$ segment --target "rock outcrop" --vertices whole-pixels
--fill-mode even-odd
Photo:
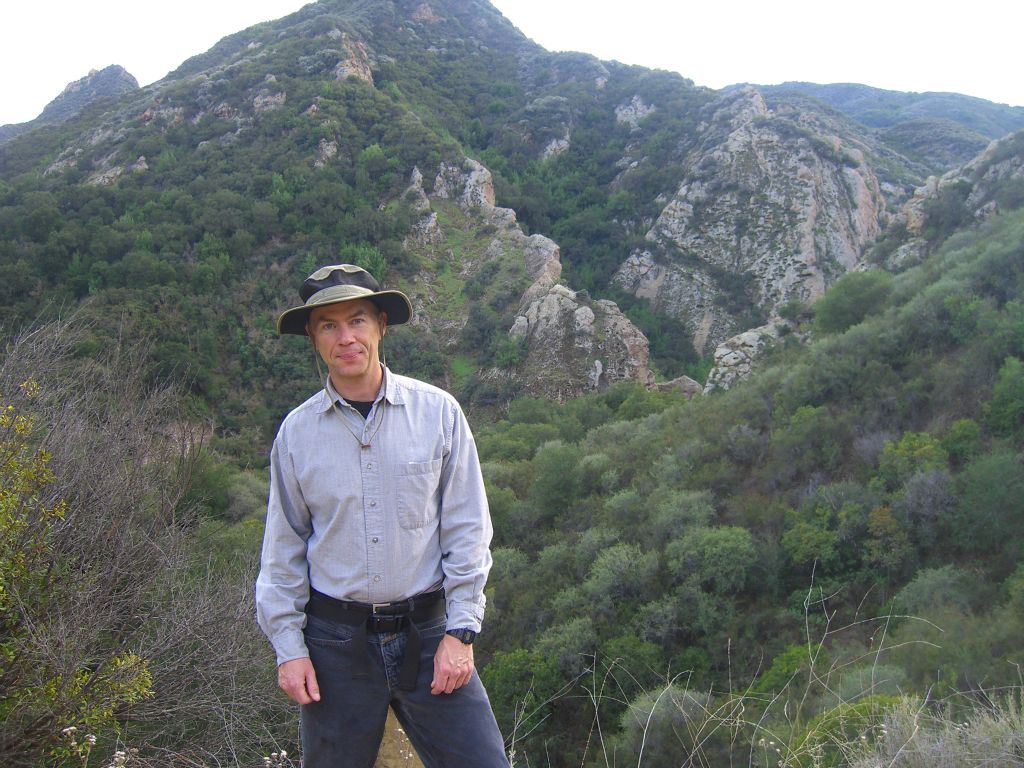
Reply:
[[[656,107],[648,104],[638,95],[634,95],[628,103],[621,104],[615,108],[616,121],[620,123],[625,123],[629,125],[631,129],[636,130],[642,120],[651,114],[656,111]]]
[[[930,176],[903,205],[894,224],[904,226],[910,238],[886,258],[884,265],[887,269],[899,270],[920,262],[928,253],[929,245],[925,237],[929,221],[929,208],[945,195],[952,195],[975,220],[982,220],[997,214],[999,210],[998,193],[1014,186],[1024,188],[1024,130],[996,141],[992,141],[984,151],[968,163],[941,176]]]
[[[667,382],[657,383],[653,386],[654,390],[663,392],[678,391],[688,400],[696,396],[703,394],[704,387],[700,383],[686,375],[683,375]]]
[[[604,300],[592,301],[563,285],[554,285],[543,295],[532,300],[522,308],[509,333],[512,338],[522,340],[527,345],[528,355],[522,367],[523,383],[529,392],[564,401],[587,391],[601,391],[614,381],[633,380],[649,386],[653,384],[653,374],[648,370],[649,348],[647,339],[619,309],[614,302]]]
[[[724,96],[709,107],[701,131],[704,138],[685,160],[683,181],[645,236],[649,246],[629,255],[614,280],[630,293],[648,299],[655,309],[684,321],[698,351],[719,343],[741,329],[739,317],[755,306],[765,316],[792,298],[811,302],[836,278],[857,265],[865,247],[879,235],[885,208],[880,186],[861,149],[823,131],[812,119],[796,115],[779,117],[769,110],[759,92],[749,88]]]
[[[755,360],[763,351],[776,343],[781,336],[780,329],[786,325],[771,323],[760,327],[748,330],[726,340],[717,346],[714,355],[714,366],[709,375],[703,391],[707,394],[717,389],[728,390],[737,382],[749,377],[752,372]]]
[[[45,107],[38,117],[31,121],[24,123],[0,126],[0,144],[37,126],[59,124],[71,118],[89,104],[101,98],[115,98],[139,89],[138,81],[121,66],[112,65],[100,70],[92,70],[84,77],[68,84],[62,92]]]
[[[467,157],[462,163],[442,163],[435,178],[431,196],[423,192],[422,175],[415,171],[405,195],[421,216],[406,247],[443,248],[445,236],[435,211],[431,210],[431,199],[454,201],[460,210],[493,234],[478,263],[463,266],[462,273],[471,278],[489,264],[520,272],[527,282],[508,332],[510,339],[522,346],[523,357],[513,370],[491,370],[483,378],[514,380],[527,392],[563,400],[591,391],[602,390],[616,381],[630,380],[653,385],[653,376],[649,369],[649,344],[642,332],[609,300],[595,300],[560,283],[562,266],[558,244],[541,234],[524,235],[512,210],[495,206],[493,182],[490,172],[478,162]]]
[[[334,66],[334,75],[336,79],[343,80],[349,77],[354,77],[363,81],[372,86],[374,85],[369,52],[365,42],[358,40],[354,40],[342,32],[340,38],[345,56]]]
[[[117,97],[139,89],[138,81],[121,66],[113,65],[100,70],[93,70],[87,76],[68,84],[62,93],[47,105],[37,120],[49,124],[62,122],[78,112],[85,106],[100,98]]]

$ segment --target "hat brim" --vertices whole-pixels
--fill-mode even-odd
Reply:
[[[403,292],[390,290],[375,292],[357,289],[358,293],[350,290],[351,295],[339,297],[337,292],[328,289],[313,295],[304,305],[286,310],[277,320],[277,330],[280,335],[307,335],[306,328],[309,316],[314,308],[362,299],[370,300],[387,314],[387,325],[398,325],[406,323],[411,319],[413,310],[410,300]]]

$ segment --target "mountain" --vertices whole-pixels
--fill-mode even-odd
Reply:
[[[925,164],[934,172],[940,173],[967,162],[986,148],[988,142],[1024,128],[1024,106],[1009,106],[955,93],[905,93],[846,83],[824,85],[802,82],[788,82],[776,85],[756,87],[770,99],[778,94],[802,94],[830,106],[857,121],[876,130],[880,139],[908,158]]]
[[[674,74],[601,61],[583,53],[550,54],[525,37],[487,2],[324,0],[287,17],[233,34],[154,85],[93,104],[58,124],[41,125],[0,147],[0,264],[4,322],[15,328],[43,309],[83,305],[98,316],[97,336],[115,332],[110,307],[154,337],[154,377],[186,373],[196,399],[213,409],[223,437],[244,433],[255,422],[264,433],[244,440],[255,453],[286,407],[314,376],[304,344],[275,338],[269,330],[276,312],[294,302],[294,287],[314,264],[345,259],[363,262],[387,282],[408,291],[419,309],[415,323],[391,343],[391,361],[455,390],[472,406],[496,409],[523,392],[565,399],[622,381],[661,382],[688,374],[703,384],[717,348],[735,336],[777,320],[787,307],[814,302],[843,274],[869,266],[866,257],[933,171],[933,165],[903,153],[875,129],[811,97],[789,91],[710,91]]]
[[[747,87],[712,92],[677,75],[541,49],[481,0],[326,0],[228,37],[152,86],[93,102],[58,124],[38,125],[0,146],[0,322],[13,341],[2,372],[9,412],[13,524],[0,526],[10,566],[40,606],[13,646],[45,649],[18,657],[24,688],[0,692],[0,732],[49,760],[72,711],[64,701],[113,696],[76,711],[108,724],[96,748],[140,744],[142,761],[248,765],[294,741],[294,714],[273,691],[273,669],[251,619],[251,563],[261,531],[268,445],[284,413],[320,385],[307,340],[275,336],[274,320],[315,265],[353,260],[414,297],[415,322],[390,332],[384,350],[392,368],[443,384],[459,396],[473,420],[495,526],[494,563],[478,660],[517,764],[598,765],[889,764],[900,755],[858,760],[868,748],[927,754],[985,744],[1005,759],[1021,729],[991,724],[1003,701],[1016,720],[1023,609],[1024,403],[1024,130],[993,139],[943,113],[874,126],[810,93]],[[139,672],[135,686],[116,676],[97,686],[81,682],[105,655]],[[51,445],[57,487],[45,493],[48,451],[35,453],[37,432]],[[75,602],[85,623],[52,607],[56,598]],[[183,407],[163,385],[170,380],[186,390]]]
[[[787,82],[782,84],[755,86],[764,93],[795,92],[810,96],[829,105],[868,126],[876,128],[889,128],[902,123],[928,118],[952,121],[989,139],[994,139],[1024,129],[1024,106],[1011,106],[961,94],[937,92],[911,93],[886,90],[852,83],[820,84],[801,82]]]
[[[0,126],[0,144],[13,138],[18,135],[41,125],[51,125],[60,123],[81,111],[85,107],[100,99],[113,99],[138,89],[139,85],[136,79],[120,66],[113,65],[100,70],[94,70],[84,77],[67,85],[63,91],[45,107],[41,114],[31,122]]]

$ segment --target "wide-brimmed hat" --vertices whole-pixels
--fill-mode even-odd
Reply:
[[[310,312],[317,307],[359,299],[368,299],[386,313],[388,325],[396,325],[408,322],[412,315],[412,304],[403,292],[392,290],[381,290],[378,281],[363,268],[349,264],[342,264],[322,267],[305,279],[299,292],[304,304],[287,310],[278,317],[277,326],[279,334],[306,335],[306,325]]]

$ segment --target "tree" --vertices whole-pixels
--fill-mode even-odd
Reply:
[[[987,415],[987,423],[994,434],[1011,438],[1019,442],[1024,442],[1024,365],[1019,358],[1007,357],[998,373]]]
[[[636,544],[618,543],[610,546],[597,556],[582,586],[583,592],[588,599],[592,615],[599,620],[608,622],[633,611],[636,601],[649,594],[657,571],[658,561],[657,554],[653,552],[642,552]]]
[[[1018,454],[1004,450],[980,457],[970,462],[959,477],[960,500],[952,527],[952,540],[964,552],[971,556],[983,558],[992,575],[997,578],[1007,576],[1019,559],[1024,527],[1024,506],[1020,503],[1024,495],[1024,467]]]
[[[885,304],[891,291],[892,275],[882,270],[871,270],[864,272],[851,272],[839,278],[826,294],[814,304],[815,320],[815,328],[818,332],[828,334],[841,332],[859,323],[870,315],[878,312]]]
[[[741,591],[746,584],[749,571],[755,560],[755,550],[750,532],[743,528],[724,526],[715,528],[695,528],[685,533],[681,539],[672,542],[666,547],[665,554],[668,568],[679,581],[690,578],[695,579],[703,588],[713,592],[727,594]]]
[[[898,442],[887,441],[879,461],[879,475],[890,489],[894,489],[905,483],[915,474],[926,471],[948,469],[948,455],[938,440],[927,433],[907,432]]]
[[[0,687],[0,750],[7,766],[36,766],[59,748],[62,728],[74,726],[98,736],[100,748],[109,749],[119,737],[144,750],[158,747],[167,758],[188,751],[194,759],[259,761],[267,726],[274,732],[287,713],[272,694],[272,658],[253,626],[251,585],[254,574],[252,525],[239,531],[245,543],[221,559],[202,549],[219,534],[208,530],[199,538],[197,512],[183,503],[200,436],[188,431],[181,395],[173,387],[146,387],[144,359],[137,348],[114,347],[88,362],[74,354],[89,330],[78,320],[40,327],[12,341],[0,365],[0,390],[6,402],[0,426]]]

